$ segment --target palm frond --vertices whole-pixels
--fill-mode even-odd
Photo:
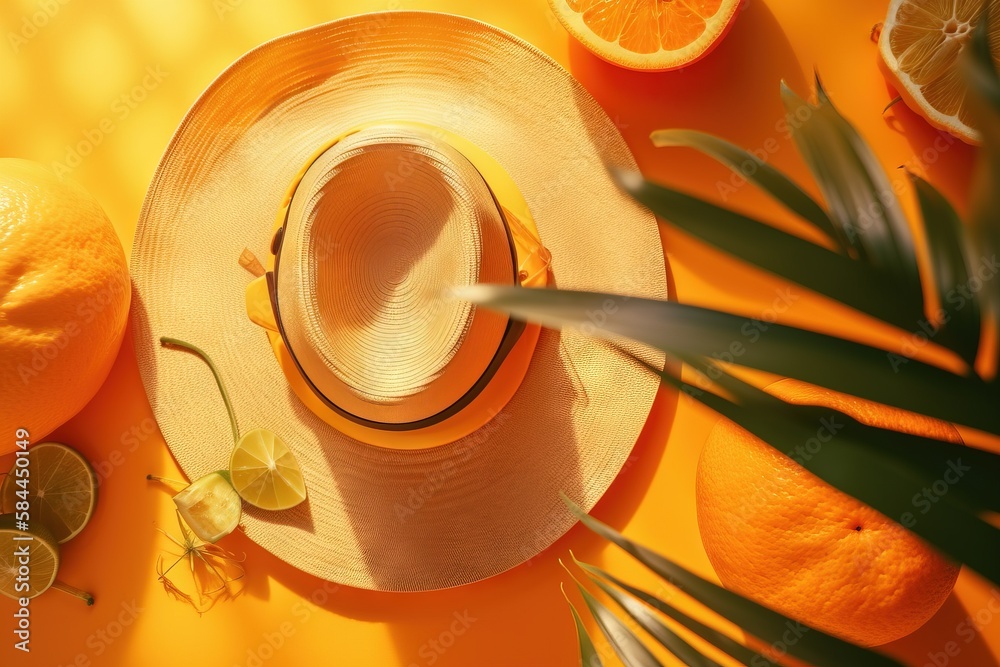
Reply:
[[[770,324],[765,334],[752,335],[752,321],[740,316],[684,304],[611,294],[485,285],[477,285],[456,290],[456,294],[475,303],[554,328],[580,329],[605,338],[626,337],[678,355],[713,357],[732,355],[737,364],[787,377],[791,377],[859,397],[1000,435],[1000,412],[995,409],[1000,396],[996,388],[977,377],[964,377],[931,365],[848,340],[776,323]],[[608,314],[600,328],[593,325],[592,312]],[[608,312],[608,303],[613,304],[613,312]]]
[[[664,580],[699,602],[705,605],[767,643],[776,643],[791,629],[795,634],[798,641],[784,643],[789,653],[818,667],[840,667],[845,664],[860,667],[878,667],[899,666],[898,662],[877,652],[862,648],[795,621],[700,577],[667,558],[627,538],[620,533],[585,513],[570,499],[564,496],[564,501],[576,517],[590,529],[621,548]]]
[[[603,667],[603,664],[576,608],[569,599],[562,584],[561,583],[560,588],[572,614],[577,635],[580,653],[581,667]]]
[[[807,221],[835,242],[841,236],[823,207],[790,178],[760,158],[731,143],[707,133],[681,129],[658,130],[651,134],[651,140],[656,147],[679,146],[690,147],[714,158],[748,181],[753,183],[787,209]],[[842,250],[847,250],[838,243]]]
[[[603,581],[612,584],[628,594],[635,601],[639,601],[660,612],[740,662],[744,665],[752,665],[756,667],[766,667],[772,664],[768,659],[746,647],[727,635],[695,619],[650,593],[630,585],[611,574],[596,566],[581,562],[574,557],[575,564],[587,573],[588,577],[596,583]],[[604,585],[600,585],[603,591],[608,592]],[[612,598],[618,600],[613,594],[609,593]]]
[[[968,247],[968,242],[961,220],[953,207],[937,189],[916,174],[910,173],[919,202],[932,260],[934,278],[940,305],[938,340],[958,353],[969,366],[971,374],[979,350],[981,322],[978,296],[971,290],[975,285],[970,278],[978,262]]]

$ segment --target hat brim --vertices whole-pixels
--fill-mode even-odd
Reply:
[[[654,402],[659,380],[619,351],[576,332],[543,331],[525,379],[508,405],[483,428],[458,442],[427,450],[405,451],[363,445],[333,429],[307,409],[290,390],[264,333],[246,318],[243,293],[251,277],[237,262],[244,248],[266,257],[275,216],[290,181],[319,146],[350,128],[375,121],[407,120],[441,127],[469,139],[495,157],[519,186],[552,258],[556,286],[666,299],[664,258],[654,217],[618,190],[607,174],[606,165],[635,169],[635,163],[618,130],[591,96],[558,64],[527,43],[499,29],[471,19],[429,12],[388,12],[347,18],[276,39],[243,56],[210,85],[183,121],[159,165],[140,216],[132,255],[134,335],[137,359],[150,403],[171,452],[190,479],[226,466],[233,446],[228,421],[210,373],[195,356],[159,346],[159,336],[182,338],[205,348],[220,369],[243,433],[259,426],[273,430],[289,444],[302,467],[310,498],[293,510],[272,513],[248,507],[242,523],[249,538],[297,568],[333,582],[373,590],[414,591],[453,587],[495,575],[534,557],[576,522],[562,505],[560,491],[590,510],[625,464]]]

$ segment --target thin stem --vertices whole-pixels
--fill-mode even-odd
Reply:
[[[203,359],[212,372],[222,396],[230,419],[235,444],[239,442],[239,433],[236,418],[227,392],[217,368],[207,354],[200,348],[194,345],[174,338],[166,337],[161,337],[160,342],[164,345],[171,345],[184,348],[196,354]]]
[[[891,101],[885,107],[882,112],[884,114],[890,109],[894,106],[902,101],[902,96],[897,96]]]
[[[94,598],[91,594],[57,580],[52,584],[52,588],[81,599],[89,606],[94,605]]]
[[[151,474],[147,474],[146,478],[147,480],[182,487],[187,487],[189,483],[178,480],[175,480],[170,478],[166,478]]]

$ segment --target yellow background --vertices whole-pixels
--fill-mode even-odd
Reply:
[[[964,145],[943,143],[918,117],[899,106],[884,117],[881,111],[890,98],[868,32],[884,16],[887,0],[750,0],[729,36],[710,57],[687,69],[667,74],[643,74],[612,68],[572,42],[541,0],[168,0],[3,0],[0,11],[0,154],[62,164],[104,204],[128,252],[145,189],[174,129],[201,91],[236,57],[269,38],[349,14],[393,8],[441,10],[473,16],[509,30],[541,48],[571,70],[617,122],[646,174],[772,217],[779,226],[797,224],[749,187],[728,188],[729,172],[686,151],[652,149],[647,134],[661,126],[705,129],[767,154],[769,161],[805,180],[806,173],[782,127],[777,83],[783,78],[804,95],[817,67],[836,103],[872,143],[894,179],[903,179],[898,164],[922,171],[963,207],[973,151]],[[237,534],[225,540],[227,548],[246,555],[246,593],[236,601],[222,603],[202,617],[167,596],[155,581],[154,562],[168,545],[155,528],[173,529],[170,495],[146,482],[146,473],[179,474],[152,420],[128,339],[105,387],[85,410],[53,436],[82,450],[102,475],[99,506],[89,529],[65,547],[62,579],[92,591],[99,601],[91,609],[53,591],[35,601],[31,657],[13,653],[9,628],[14,605],[0,600],[0,664],[161,666],[242,665],[298,665],[317,658],[338,665],[572,665],[576,650],[571,620],[558,586],[567,578],[556,561],[570,549],[655,591],[658,585],[626,557],[578,527],[533,561],[493,579],[455,590],[422,594],[380,594],[326,585],[283,564]],[[594,512],[609,523],[711,577],[695,521],[693,477],[698,451],[714,419],[696,407],[663,399],[626,470]],[[1000,646],[1000,593],[966,572],[942,610],[918,633],[887,648],[909,664],[926,665],[952,641],[961,651],[946,664],[991,667]],[[671,265],[671,286],[680,301],[727,308],[753,317],[768,313],[780,284],[671,231],[664,240]],[[801,293],[783,320],[898,347],[890,331],[821,299]],[[967,644],[958,624],[977,613],[984,629]],[[82,142],[94,145],[77,163],[72,151]],[[455,614],[476,620],[454,626]],[[692,609],[679,594],[674,602]]]

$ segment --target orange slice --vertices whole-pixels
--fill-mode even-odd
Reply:
[[[879,42],[882,63],[890,82],[907,105],[937,128],[946,131],[971,144],[979,143],[978,134],[965,103],[966,88],[959,65],[959,57],[971,40],[973,29],[983,12],[983,0],[891,0]],[[988,32],[993,53],[997,55],[1000,45],[1000,0],[990,0]],[[994,55],[999,67],[1000,57]]]
[[[612,63],[629,69],[659,71],[675,69],[691,64],[709,53],[730,28],[743,0],[549,0],[552,11],[568,31],[587,48],[600,57]]]

